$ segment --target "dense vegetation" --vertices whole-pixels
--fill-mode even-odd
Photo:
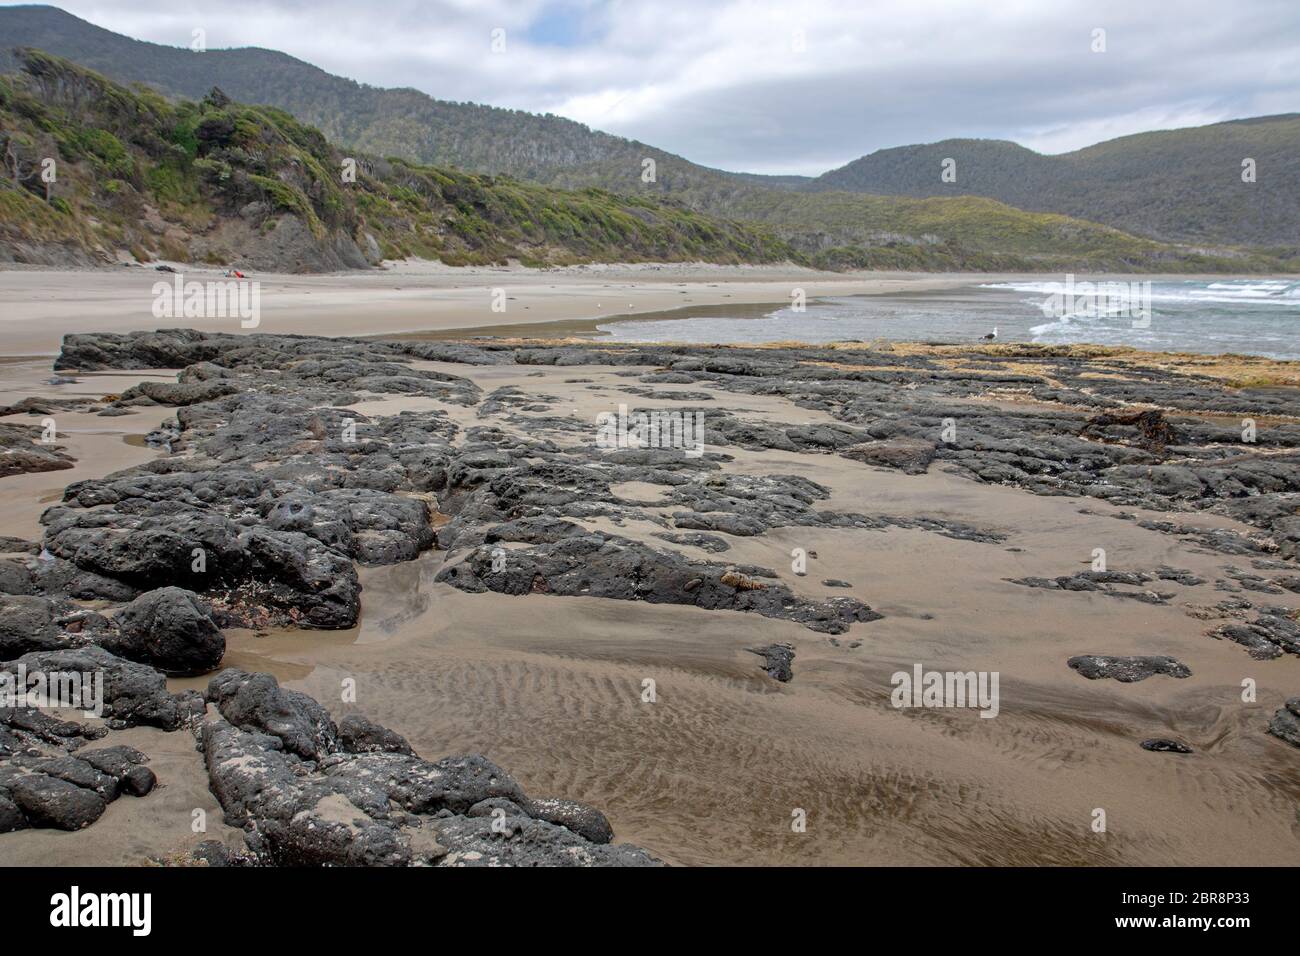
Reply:
[[[148,90],[131,91],[57,57],[26,50],[20,56],[23,72],[0,80],[0,155],[6,156],[6,176],[0,182],[0,236],[13,244],[65,244],[105,257],[127,248],[138,258],[205,259],[214,262],[245,262],[260,249],[268,267],[312,269],[362,265],[383,258],[418,256],[456,264],[503,263],[511,258],[535,265],[587,261],[702,260],[728,263],[785,260],[793,251],[764,232],[649,197],[618,197],[595,188],[573,191],[396,160],[356,156],[356,182],[344,181],[346,156],[317,131],[276,108],[240,105],[216,91],[199,102],[171,102]],[[44,157],[56,157],[58,174],[49,197],[40,174]]]
[[[835,192],[802,194],[779,191],[755,191],[738,197],[732,207],[735,215],[768,223],[825,268],[1011,271],[1061,271],[1248,272],[1294,270],[1300,265],[1293,257],[1289,264],[1264,251],[1219,249],[1211,252],[1140,238],[1108,226],[1051,213],[1026,212],[991,199],[976,197],[914,199]]]
[[[379,89],[334,75],[278,51],[250,48],[199,52],[135,40],[100,28],[51,6],[0,8],[0,49],[31,46],[71,60],[121,83],[148,85],[166,94],[197,100],[215,85],[240,102],[274,105],[322,131],[333,142],[368,153],[398,156],[431,164],[544,181],[549,171],[622,157],[630,160],[638,172],[646,146],[590,129],[571,120],[473,104],[441,101],[411,89]]]

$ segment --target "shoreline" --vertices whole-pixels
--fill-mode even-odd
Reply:
[[[848,275],[790,267],[723,267],[700,264],[568,267],[560,269],[449,267],[427,262],[400,262],[383,271],[305,275],[262,275],[249,278],[260,283],[261,317],[257,328],[240,329],[238,319],[208,320],[202,326],[212,332],[331,335],[369,337],[569,321],[592,322],[689,306],[768,303],[789,298],[791,288],[803,288],[809,297],[948,288],[982,280],[982,274],[879,273]],[[0,270],[0,296],[9,306],[0,324],[0,355],[55,355],[66,332],[124,332],[193,325],[193,320],[153,317],[151,285],[171,277],[143,267],[117,270]],[[186,275],[200,280],[221,278],[220,269],[184,267]],[[505,290],[505,312],[493,312],[493,290]]]
[[[769,302],[738,302],[679,306],[641,314],[626,313],[593,319],[565,319],[541,322],[492,325],[469,328],[454,328],[360,336],[361,338],[392,341],[444,341],[494,339],[530,339],[541,341],[572,339],[596,342],[614,339],[600,329],[601,325],[633,319],[641,321],[668,321],[691,318],[706,314],[715,314],[721,306],[727,308],[728,318],[762,318],[786,306],[785,301]],[[824,300],[824,296],[808,298],[809,305]],[[857,293],[865,295],[898,293]]]
[[[788,302],[793,288],[802,288],[810,302],[825,297],[927,293],[992,283],[1042,279],[1041,273],[825,273],[793,266],[718,266],[696,263],[574,266],[554,269],[454,267],[422,261],[403,261],[380,270],[310,275],[259,274],[249,278],[259,283],[262,311],[257,328],[241,329],[237,319],[204,320],[197,326],[213,332],[342,336],[391,339],[413,336],[432,340],[474,334],[513,334],[534,328],[549,335],[594,334],[597,324],[641,318],[682,318],[681,309],[773,310]],[[65,333],[146,331],[195,325],[194,319],[153,317],[151,286],[170,277],[145,267],[113,269],[0,268],[0,297],[7,305],[0,323],[0,356],[55,356]],[[181,266],[185,274],[199,280],[221,279],[217,268]],[[492,311],[494,289],[505,290],[505,313]],[[1099,273],[1089,277],[1098,280],[1136,278]],[[1170,279],[1212,278],[1171,274]]]

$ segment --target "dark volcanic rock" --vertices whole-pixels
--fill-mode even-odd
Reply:
[[[21,538],[4,535],[0,535],[0,552],[9,553],[38,554],[41,546],[36,542]]]
[[[358,714],[348,714],[340,720],[338,726],[338,738],[340,746],[346,751],[352,753],[366,753],[383,752],[410,755],[414,753],[409,744],[402,736]]]
[[[1192,748],[1178,741],[1160,738],[1142,740],[1141,747],[1146,750],[1156,752],[1167,752],[1181,754],[1193,754]]]
[[[1050,578],[1030,577],[1018,579],[1007,579],[1010,583],[1040,589],[1081,592],[1087,591],[1100,593],[1110,597],[1133,600],[1151,604],[1165,604],[1172,595],[1145,589],[1144,585],[1156,579],[1157,575],[1140,572],[1102,571],[1083,571],[1075,574]],[[1115,585],[1142,588],[1142,590],[1123,590]]]
[[[582,867],[603,866],[642,867],[662,865],[645,851],[627,844],[605,845],[591,843],[569,829],[540,820],[523,818],[507,837],[493,831],[492,819],[455,816],[435,822],[438,841],[447,851],[437,865],[453,867],[540,866]]]
[[[503,567],[497,569],[491,547],[477,547],[465,560],[440,569],[436,579],[468,592],[492,591],[515,595],[538,593],[692,605],[709,610],[741,610],[793,621],[823,633],[842,634],[852,623],[878,620],[881,616],[859,601],[847,597],[815,602],[795,596],[785,585],[761,583],[721,565],[690,561],[678,554],[658,551],[631,540],[588,533],[530,549],[512,549]]]
[[[1293,617],[1290,609],[1282,607],[1261,607],[1254,621],[1225,624],[1210,632],[1210,636],[1235,642],[1246,648],[1252,658],[1262,660],[1274,659],[1285,653],[1300,655],[1300,626]]]
[[[82,746],[87,741],[101,738],[109,732],[103,726],[59,719],[32,707],[16,707],[12,708],[0,708],[0,757],[8,757],[18,753],[37,755],[46,751],[50,745],[70,751]]]
[[[245,828],[250,849],[274,865],[409,865],[413,862],[431,862],[431,854],[413,851],[410,836],[386,819],[386,795],[374,784],[351,794],[329,785],[304,767],[265,735],[244,732],[219,719],[202,723],[200,741],[208,769],[211,790],[222,805],[227,824]],[[354,797],[378,811],[382,802],[385,819],[374,818],[348,798]]]
[[[107,807],[106,802],[95,793],[59,778],[35,773],[22,775],[10,780],[0,777],[0,789],[7,790],[9,798],[25,816],[30,826],[69,830],[78,830],[89,826],[101,816]]]
[[[312,698],[301,693],[280,688],[274,676],[262,673],[250,674],[235,668],[228,668],[211,679],[205,697],[217,706],[223,717],[239,729],[278,738],[286,751],[305,759],[314,760],[338,747],[338,731],[328,712]]]
[[[924,474],[936,454],[935,442],[909,438],[898,438],[850,446],[839,453],[844,457],[878,467],[899,469],[908,474]]]
[[[597,809],[577,802],[559,799],[534,799],[526,800],[523,809],[529,817],[564,827],[594,844],[608,844],[613,840],[614,832],[606,817]]]
[[[810,455],[833,455],[914,475],[932,468],[972,481],[1106,501],[1104,513],[1203,550],[1280,563],[1257,571],[1292,571],[1300,548],[1300,396],[1292,389],[1232,388],[1188,365],[1156,366],[1103,350],[1004,344],[978,353],[808,346],[755,349],[590,343],[398,342],[163,330],[122,335],[68,335],[56,366],[83,369],[180,368],[176,382],[144,384],[99,410],[167,418],[149,440],[170,453],[102,479],[75,482],[43,517],[45,554],[0,560],[0,589],[18,600],[0,634],[0,658],[35,653],[105,671],[112,722],[182,725],[199,711],[194,695],[168,695],[160,674],[93,645],[117,640],[106,617],[71,603],[90,599],[119,605],[160,588],[179,587],[199,595],[217,625],[351,627],[358,619],[361,591],[356,565],[410,561],[431,547],[447,550],[437,579],[469,593],[597,597],[756,613],[835,635],[880,615],[849,597],[821,601],[796,594],[765,567],[723,565],[640,543],[647,531],[676,546],[723,553],[730,535],[776,537],[776,529],[938,534],[977,546],[1002,544],[1011,529],[972,526],[948,517],[836,512]],[[564,801],[531,801],[505,771],[478,755],[423,761],[398,734],[350,714],[336,730],[324,707],[265,676],[224,671],[209,688],[215,711],[200,730],[213,790],[260,862],[304,864],[431,863],[440,865],[649,863],[645,851],[606,845],[608,823],[597,811]],[[678,448],[598,449],[590,422],[573,419],[553,392],[504,385],[487,396],[470,380],[429,366],[432,361],[467,365],[618,366],[636,397],[707,417],[706,446],[697,458]],[[0,756],[9,774],[35,775],[89,792],[147,792],[152,776],[139,762],[118,776],[94,764],[21,765],[80,747],[92,733],[32,710],[0,714]],[[1198,575],[1163,566],[1154,571],[1090,572],[1020,580],[1024,586],[1164,604],[1175,595],[1154,587],[1198,587]],[[1205,618],[1223,622],[1215,632],[1262,658],[1300,652],[1294,610],[1242,603]],[[1091,679],[1186,675],[1187,667],[1169,658],[1081,657],[1069,663]],[[364,416],[357,403],[398,394],[473,409]],[[1237,595],[1280,594],[1289,578],[1229,570],[1218,585]],[[1148,512],[1206,511],[1244,523],[1249,530],[1152,519]],[[772,396],[815,414],[816,421],[769,421],[760,410]],[[60,453],[33,443],[30,426],[0,437],[22,457]],[[9,791],[0,788],[0,828],[28,817]],[[1232,423],[1245,416],[1266,422],[1254,444],[1244,444]],[[785,474],[764,474],[753,465],[768,450],[787,464]],[[774,646],[758,650],[776,679],[790,668]],[[636,526],[636,541],[593,529]],[[656,489],[652,501],[621,492],[627,486]],[[1293,709],[1274,719],[1294,725]]]
[[[0,423],[0,477],[29,473],[69,469],[74,466],[74,459],[62,451],[62,446],[40,442],[41,428],[11,423]]]
[[[27,820],[21,809],[7,796],[0,794],[0,833],[6,833],[26,828],[28,824]]]
[[[668,532],[655,532],[653,536],[675,544],[691,546],[713,553],[719,553],[729,550],[731,546],[726,540],[716,535],[700,533]]]
[[[32,596],[18,596],[5,594],[0,596],[0,659],[12,659],[32,651],[52,650],[68,646],[70,642],[55,622],[58,615],[57,605],[47,598]]]
[[[1276,712],[1268,726],[1269,733],[1295,746],[1300,747],[1300,697],[1295,697],[1286,701],[1285,705]]]
[[[124,794],[142,798],[151,792],[156,782],[153,772],[145,766],[146,756],[130,747],[119,747],[80,751],[77,755],[48,756],[38,752],[0,753],[0,832],[29,828],[82,829],[94,823],[104,812],[108,804]],[[46,733],[45,744],[68,744],[72,737]]]
[[[1293,558],[1300,543],[1300,522],[1285,502],[1300,489],[1300,426],[1281,423],[1262,430],[1255,446],[1243,447],[1233,428],[1193,415],[1296,417],[1300,402],[1280,389],[1228,389],[1210,377],[1046,346],[1004,346],[969,360],[814,346],[773,349],[585,344],[515,346],[478,343],[385,342],[264,335],[247,337],[180,329],[124,335],[68,335],[57,364],[61,368],[183,368],[179,385],[216,381],[245,391],[181,408],[182,413],[244,403],[250,390],[261,403],[290,393],[341,402],[362,391],[431,395],[467,405],[479,401],[477,389],[462,378],[410,367],[411,358],[472,364],[622,365],[649,382],[699,383],[714,392],[777,394],[837,418],[835,424],[798,425],[754,420],[720,409],[709,410],[708,442],[819,455],[868,445],[862,455],[888,467],[916,470],[932,445],[934,461],[974,480],[1016,485],[1034,493],[1087,495],[1156,510],[1188,507],[1229,513],[1270,532],[1278,554]],[[765,521],[734,511],[695,519],[694,530],[716,529],[753,534]],[[974,401],[996,386],[1015,388],[1037,404],[992,407]],[[535,406],[535,398],[507,391],[490,414],[512,414],[508,399]],[[1238,548],[1240,535],[1219,528],[1215,546]],[[232,426],[228,431],[254,437],[258,432]],[[566,420],[547,417],[548,428]],[[690,467],[715,467],[703,459]],[[307,420],[311,406],[299,405]]]
[[[1186,665],[1171,657],[1157,656],[1120,657],[1097,655],[1081,655],[1069,659],[1068,666],[1090,680],[1110,678],[1126,683],[1142,681],[1154,675],[1163,675],[1179,678],[1191,677],[1191,671]]]
[[[362,782],[382,777],[388,798],[412,813],[435,813],[444,809],[463,814],[478,802],[494,798],[505,798],[522,805],[525,798],[522,790],[510,775],[479,754],[447,757],[435,762],[425,761],[417,757],[393,753],[371,753],[324,765],[325,772],[332,780]]]
[[[167,691],[165,677],[149,666],[120,658],[99,647],[88,646],[61,650],[28,653],[15,660],[0,664],[0,669],[16,675],[21,664],[28,674],[78,673],[91,683],[102,678],[104,716],[110,725],[115,727],[143,725],[158,727],[164,730],[176,730],[203,712],[202,697],[193,690],[173,695]]]
[[[68,598],[87,601],[104,600],[116,602],[129,601],[137,595],[137,590],[126,583],[81,569],[71,562],[47,554],[19,559],[0,559],[0,592],[9,594],[40,595],[58,599]]]
[[[199,382],[169,383],[150,381],[142,382],[130,388],[120,396],[126,402],[138,396],[144,396],[159,404],[176,406],[189,405],[212,400],[236,393],[239,388],[232,382],[217,380]]]
[[[191,858],[197,863],[218,868],[256,865],[256,859],[249,854],[232,851],[229,847],[217,840],[206,840],[197,845],[191,853]]]
[[[787,643],[778,643],[748,650],[764,658],[763,669],[773,678],[781,682],[789,682],[792,678],[792,662],[795,655],[793,646]]]
[[[138,797],[143,797],[150,793],[157,784],[157,778],[150,768],[142,766],[136,766],[127,772],[122,782],[122,792]]]
[[[148,590],[177,582],[199,592],[224,591],[224,603],[237,608],[243,601],[287,610],[293,622],[323,627],[346,627],[354,623],[358,612],[360,587],[355,568],[346,558],[307,534],[243,527],[219,515],[161,505],[125,513],[54,508],[47,512],[46,547],[82,568]],[[84,493],[84,486],[73,485],[68,494]]]
[[[119,746],[80,751],[77,756],[103,774],[119,779],[125,778],[133,768],[147,762],[147,756],[133,747]]]
[[[99,771],[89,763],[75,756],[37,757],[18,756],[13,759],[11,766],[28,770],[69,783],[93,793],[106,803],[114,799],[118,795],[122,782],[121,777],[112,777]]]
[[[219,665],[225,650],[225,641],[203,602],[192,592],[176,587],[168,587],[145,593],[124,608],[114,620],[118,634],[101,641],[101,646],[122,657],[152,665],[167,674],[186,675],[206,673]]]
[[[343,744],[377,740],[391,744],[396,735],[360,718],[345,721],[347,738],[322,732],[328,717],[312,698],[279,689],[269,675],[248,675],[231,669],[214,678],[209,696],[226,701],[222,715],[241,709],[240,694],[258,702],[245,716],[246,730],[214,715],[200,725],[199,735],[212,789],[230,825],[244,828],[248,845],[260,862],[277,865],[474,865],[491,861],[505,865],[653,865],[658,862],[638,847],[606,845],[613,836],[606,820],[597,810],[564,800],[530,800],[509,774],[478,754],[427,762],[408,752],[375,751],[349,752]]]

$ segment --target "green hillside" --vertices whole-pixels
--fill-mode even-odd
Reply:
[[[732,206],[735,215],[766,222],[823,268],[1012,271],[1061,271],[1242,272],[1280,271],[1300,265],[1293,260],[1289,265],[1263,252],[1223,250],[1211,254],[1136,237],[1113,228],[1056,214],[1027,212],[984,197],[914,199],[835,192],[808,194],[768,191],[740,196]]]
[[[401,161],[358,156],[356,182],[343,181],[344,155],[321,134],[280,110],[232,103],[217,91],[200,102],[170,102],[151,92],[128,90],[64,60],[28,50],[19,57],[24,72],[0,80],[0,154],[6,156],[7,177],[0,182],[0,239],[18,260],[42,261],[41,250],[56,260],[104,261],[125,248],[138,259],[162,257],[305,271],[364,266],[384,258],[419,256],[456,264],[504,263],[510,258],[537,265],[589,261],[666,261],[761,262],[787,259],[792,250],[764,232],[647,197],[618,197],[596,189],[571,191]],[[44,157],[56,157],[58,174],[48,199],[40,173]]]
[[[990,197],[1024,209],[1056,212],[1116,226],[1132,233],[1170,241],[1284,247],[1294,256],[1300,237],[1300,114],[1286,114],[1185,129],[1134,134],[1061,155],[1045,156],[1008,141],[956,140],[879,151],[819,177],[804,188],[921,197],[974,195]],[[950,157],[956,164],[956,182],[941,182],[941,163]],[[1247,158],[1255,160],[1256,182],[1242,182],[1242,161]]]
[[[251,124],[275,126],[286,141],[290,124],[317,135],[313,164],[286,162],[269,171],[258,167],[266,148],[238,140],[204,142],[182,171],[197,190],[184,200],[151,192],[148,181],[113,196],[85,190],[86,210],[106,202],[97,230],[128,233],[151,252],[183,243],[190,254],[218,260],[238,252],[256,262],[287,257],[294,268],[335,268],[398,253],[433,255],[450,262],[495,261],[512,256],[529,262],[694,257],[723,261],[765,261],[779,255],[830,268],[1190,271],[1279,271],[1294,268],[1300,249],[1295,241],[1276,238],[1294,230],[1296,194],[1265,213],[1255,209],[1265,184],[1244,205],[1230,188],[1212,196],[1169,172],[1168,188],[1188,191],[1186,203],[1157,203],[1163,180],[1137,177],[1131,148],[1095,147],[1094,168],[1107,170],[1103,187],[1084,189],[1066,178],[1054,194],[1049,169],[1055,161],[1012,144],[972,140],[886,151],[815,180],[724,172],[557,117],[438,100],[412,89],[381,90],[338,77],[284,54],[259,48],[197,52],[124,38],[49,6],[0,7],[0,74],[19,65],[10,43],[31,44],[101,71],[119,83],[141,83],[156,91],[135,93],[157,110],[206,110],[172,101],[200,99],[216,86],[238,101],[268,105],[241,108]],[[325,207],[274,218],[292,235],[268,231],[255,186],[269,174],[299,190],[310,205],[344,196],[343,213]],[[339,156],[327,143],[350,154],[395,157],[366,164],[361,201],[319,177]],[[1169,218],[1185,217],[1195,201],[1204,212],[1182,246],[1155,240]],[[141,203],[155,205],[168,222],[160,242],[140,227]],[[957,150],[959,181],[934,195],[940,160]],[[32,211],[24,228],[43,235],[50,229],[84,230],[86,225],[45,221],[44,211]],[[1250,235],[1266,245],[1241,249],[1228,234]],[[174,162],[135,142],[145,163]],[[226,179],[208,176],[210,161],[230,170]],[[653,182],[642,179],[645,159],[656,162]],[[1142,229],[1115,227],[1119,218],[1135,221]],[[292,226],[299,219],[317,248]]]
[[[373,154],[401,156],[419,162],[547,182],[554,172],[587,164],[620,161],[639,177],[643,156],[670,157],[643,144],[600,132],[568,119],[480,105],[439,100],[412,89],[380,89],[336,76],[281,52],[258,48],[216,49],[199,52],[131,39],[101,28],[50,6],[0,7],[0,49],[31,47],[64,57],[126,85],[142,83],[168,95],[200,100],[215,85],[240,102],[272,105],[321,130],[332,142]],[[676,156],[675,164],[709,172]],[[579,185],[603,185],[588,178]]]

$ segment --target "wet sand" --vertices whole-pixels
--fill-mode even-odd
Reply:
[[[869,470],[837,457],[740,453],[733,467],[742,472],[806,474],[836,490],[827,508],[954,517],[1011,533],[1002,545],[952,540],[919,530],[780,529],[757,538],[732,538],[728,561],[768,565],[797,593],[830,596],[820,580],[836,576],[886,616],[832,640],[787,622],[721,611],[542,596],[469,595],[431,580],[444,555],[435,551],[410,564],[363,569],[363,619],[351,631],[231,632],[226,664],[271,672],[342,714],[353,708],[402,732],[426,756],[478,750],[507,766],[531,793],[562,793],[604,808],[621,839],[645,845],[672,862],[702,864],[1294,864],[1300,861],[1300,766],[1287,747],[1259,730],[1300,681],[1300,661],[1253,662],[1238,646],[1205,638],[1203,622],[1174,606],[1147,606],[1091,594],[1050,594],[1009,584],[1001,579],[1088,564],[1092,547],[1104,542],[1115,567],[1173,564],[1211,577],[1228,561],[1112,518],[1081,516],[1078,499],[1038,497],[936,473],[919,477]],[[188,735],[139,730],[141,741],[165,787],[146,800],[119,799],[93,828],[72,836],[33,831],[0,838],[4,858],[12,862],[132,861],[195,841],[177,827],[177,814],[213,804]],[[918,662],[931,669],[998,669],[1002,680],[1001,714],[991,721],[969,711],[898,711],[889,706],[890,674]],[[566,398],[582,417],[620,398],[615,369],[582,368],[598,390],[564,385],[575,369],[440,367],[493,387],[510,384]],[[1064,666],[1065,657],[1086,652],[1174,654],[1194,671],[1187,681],[1157,678],[1133,685],[1086,681]],[[763,675],[747,647],[775,641],[796,645],[796,679],[782,686]],[[1148,754],[1135,741],[1173,734],[1197,748],[1192,756]],[[745,396],[743,405],[803,422],[821,418],[774,398]],[[797,546],[817,553],[805,578],[789,572],[789,552]],[[646,540],[655,525],[592,523]],[[358,405],[365,414],[386,413],[412,402],[392,399]],[[1258,704],[1239,702],[1242,678],[1259,680]],[[341,703],[341,681],[357,680],[357,704]],[[1106,809],[1108,833],[1091,832],[1092,812]],[[807,811],[807,833],[790,831],[793,810]],[[640,699],[646,678],[656,681],[657,702]],[[175,690],[207,681],[173,681]]]
[[[953,518],[1009,535],[999,544],[956,540],[919,530],[781,528],[757,537],[733,537],[721,561],[769,566],[799,595],[859,597],[886,616],[831,638],[786,621],[733,612],[595,599],[465,593],[432,580],[446,554],[433,551],[410,563],[362,570],[362,619],[347,631],[230,632],[226,664],[271,672],[342,715],[355,710],[397,730],[426,758],[478,750],[503,765],[534,795],[562,794],[604,809],[621,841],[636,842],[673,864],[1300,865],[1300,763],[1293,748],[1261,732],[1273,712],[1300,689],[1300,658],[1255,662],[1236,644],[1210,639],[1187,605],[1217,601],[1211,586],[1180,588],[1168,606],[1019,587],[1003,579],[1085,569],[1095,547],[1106,547],[1111,568],[1179,566],[1212,580],[1237,560],[1109,516],[1119,510],[1092,499],[1040,496],[965,480],[934,468],[922,477],[869,468],[836,456],[728,450],[730,472],[802,474],[834,489],[826,509]],[[75,835],[32,831],[0,836],[0,863],[138,863],[194,845],[191,810],[207,808],[209,835],[228,840],[190,736],[139,729],[112,734],[103,744],[132,743],[149,753],[162,787],[145,799],[119,798],[96,825]],[[69,481],[112,471],[157,454],[130,441],[175,412],[148,408],[126,418],[59,417],[76,470],[0,479],[1,533],[35,536],[40,511]],[[628,380],[611,367],[421,365],[473,379],[485,391],[509,385],[559,399],[550,413],[586,420],[628,398]],[[889,676],[916,663],[935,670],[999,670],[1000,715],[987,720],[973,710],[894,710]],[[1172,654],[1192,668],[1188,680],[1156,677],[1134,684],[1086,680],[1064,665],[1069,656],[1084,654]],[[86,375],[77,386],[43,386],[44,367],[0,367],[5,402],[32,395],[120,392],[144,374]],[[719,404],[766,419],[805,423],[830,419],[779,397],[716,393]],[[474,410],[427,399],[391,397],[354,406],[367,415],[440,407],[464,427],[483,424]],[[795,645],[795,679],[787,685],[768,679],[747,647],[779,641]],[[651,522],[593,520],[587,525],[667,547]],[[1187,756],[1145,752],[1137,742],[1156,736],[1182,738],[1197,751]],[[817,553],[803,578],[789,568],[794,547]],[[1197,512],[1196,525],[1244,528],[1226,519]],[[341,681],[356,678],[358,701],[342,703]],[[1257,703],[1241,702],[1243,679],[1258,681]],[[795,810],[807,812],[807,832],[790,829]],[[1107,833],[1091,830],[1097,808],[1106,811]],[[657,701],[642,701],[644,680],[655,681]],[[849,581],[852,590],[825,587],[827,577]],[[653,487],[622,491],[652,501]],[[172,681],[173,689],[206,685],[195,679]],[[657,385],[665,393],[701,386]],[[644,409],[671,402],[635,399]]]
[[[1300,763],[1286,745],[1260,733],[1269,716],[1300,683],[1300,660],[1255,662],[1234,644],[1210,640],[1181,606],[1207,597],[1189,588],[1168,606],[1150,606],[1094,594],[1051,594],[1006,583],[1003,578],[1087,567],[1093,547],[1105,544],[1113,568],[1177,565],[1211,577],[1232,561],[1110,517],[1079,515],[1080,499],[1040,497],[938,473],[917,477],[863,468],[834,456],[738,452],[736,471],[803,474],[835,489],[827,508],[956,518],[1010,533],[1003,545],[952,540],[922,531],[779,529],[756,538],[731,538],[727,562],[769,565],[797,594],[857,596],[887,616],[832,639],[787,622],[722,611],[543,596],[469,595],[431,581],[443,555],[363,573],[363,618],[352,641],[307,639],[300,633],[238,640],[231,650],[325,701],[339,701],[342,678],[357,678],[360,711],[405,733],[420,753],[483,750],[538,794],[564,793],[604,808],[619,835],[679,863],[846,864],[1295,864],[1300,861]],[[974,711],[897,711],[889,705],[890,675],[916,663],[938,670],[997,669],[1001,674],[1001,715],[989,721]],[[553,394],[584,418],[620,399],[613,368],[469,370],[479,384]],[[1086,681],[1063,663],[1081,653],[1172,654],[1192,667],[1189,680],[1156,677],[1135,685]],[[796,678],[782,686],[764,676],[747,647],[776,641],[796,645]],[[743,396],[740,405],[800,422],[821,419],[778,398]],[[1180,736],[1198,751],[1190,756],[1147,753],[1136,742],[1151,736]],[[645,540],[657,525],[592,521],[590,526]],[[816,551],[805,578],[790,572],[790,550]],[[1258,703],[1240,703],[1240,681],[1258,680]],[[577,374],[602,387],[576,392],[562,381]],[[791,832],[791,812],[807,810],[807,833]],[[1096,807],[1108,814],[1108,833],[1090,830]],[[657,702],[640,700],[645,678],[656,681]],[[829,576],[848,580],[851,592],[822,586]],[[1235,524],[1197,514],[1198,524]]]
[[[64,488],[75,481],[104,475],[156,457],[160,452],[143,444],[143,437],[165,418],[158,409],[142,409],[126,416],[102,417],[92,412],[59,411],[54,414],[59,446],[76,461],[71,469],[6,476],[0,480],[0,535],[39,540],[42,530],[38,518],[44,509],[62,498]],[[107,394],[118,394],[143,380],[174,381],[174,372],[108,372],[76,376],[76,382],[64,385],[47,384],[53,376],[48,358],[27,358],[0,363],[0,406],[8,406],[30,396],[58,399],[88,398],[97,399]],[[1,421],[39,426],[44,415],[4,416]]]

